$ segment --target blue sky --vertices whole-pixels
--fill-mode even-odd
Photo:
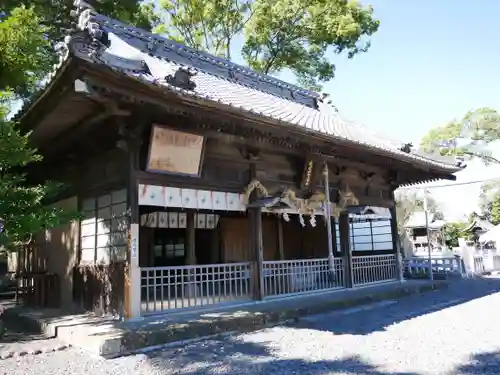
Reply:
[[[429,129],[461,116],[470,109],[487,106],[498,107],[500,88],[500,58],[498,18],[500,11],[500,0],[480,0],[472,7],[473,2],[464,0],[373,0],[361,2],[374,6],[375,16],[382,22],[379,31],[371,38],[372,45],[369,51],[350,60],[345,57],[332,54],[331,58],[337,66],[336,78],[324,86],[343,115],[401,140],[418,142]],[[293,76],[285,73],[279,76],[284,80],[293,81]],[[235,54],[237,62],[245,63]]]
[[[497,24],[500,11],[500,0],[482,0],[473,2],[469,0],[373,0],[361,2],[373,5],[376,17],[381,21],[380,30],[371,38],[372,46],[369,51],[350,60],[341,56],[331,56],[337,67],[336,78],[324,86],[342,115],[397,139],[414,142],[416,146],[422,137],[431,128],[460,117],[471,109],[482,107],[500,108],[500,29]],[[447,215],[454,220],[475,210],[480,184],[456,187],[433,189],[432,194],[438,201]],[[456,176],[460,182],[500,176],[500,166],[485,168],[481,163],[471,162],[467,169]],[[282,74],[281,79],[293,80],[288,74]]]

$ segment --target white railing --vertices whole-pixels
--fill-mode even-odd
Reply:
[[[493,260],[492,258],[493,270],[496,271],[500,271],[500,256],[499,254],[495,254],[493,255],[492,256]]]
[[[460,257],[450,256],[433,256],[431,259],[431,263],[433,272],[437,272],[446,274],[449,273],[455,273],[461,275],[465,272]],[[406,264],[406,270],[410,277],[419,277],[417,276],[427,277],[429,268],[429,260],[424,257],[412,257]]]
[[[483,274],[495,271],[500,271],[500,254],[485,253],[483,254],[475,254],[473,257],[473,270],[474,274]]]
[[[433,272],[445,274],[451,273],[462,276],[473,275],[483,275],[495,271],[500,271],[500,254],[496,254],[491,252],[485,252],[483,253],[476,253],[464,258],[458,255],[454,256],[441,256],[433,255],[431,260]],[[428,277],[428,259],[424,257],[414,257],[405,262],[405,270],[408,277]]]
[[[205,265],[170,267],[159,267],[141,268],[141,312],[146,314],[151,313],[156,313],[166,310],[205,306],[238,300],[247,300],[251,298],[252,268],[252,263],[240,263]]]
[[[474,274],[484,274],[486,271],[485,263],[484,261],[484,257],[481,255],[474,255],[473,258],[473,270]]]
[[[359,256],[354,256],[352,260],[353,285],[356,286],[371,284],[388,281],[397,280],[396,256],[393,254],[389,255]]]
[[[289,260],[279,261],[263,261],[263,268],[264,294],[267,297],[274,296],[278,296],[324,290],[338,288],[342,288],[344,284],[344,272],[342,259],[338,258],[334,258],[334,269],[332,273],[327,257],[320,259]]]
[[[192,308],[225,304],[232,302],[248,301],[252,299],[253,290],[254,264],[250,262],[240,263],[168,267],[141,267],[141,314],[145,315],[163,312],[169,310]],[[343,258],[335,258],[332,271],[327,258],[315,259],[272,261],[263,262],[262,276],[264,296],[269,298],[320,291],[334,290],[345,288],[346,282],[345,264]],[[397,279],[396,255],[355,256],[352,260],[352,270],[354,286],[380,283]]]

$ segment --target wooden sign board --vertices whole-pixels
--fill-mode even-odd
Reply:
[[[300,189],[302,190],[309,191],[311,190],[314,184],[315,176],[316,162],[311,158],[307,158],[305,163],[301,181],[300,185]]]
[[[147,164],[147,170],[151,172],[181,175],[196,176],[200,176],[204,146],[204,138],[203,136],[177,131],[158,125],[153,125],[149,148],[149,152]]]

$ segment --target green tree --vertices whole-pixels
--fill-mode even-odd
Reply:
[[[473,158],[477,158],[487,163],[495,163],[500,164],[500,160],[494,157],[488,147],[493,142],[500,140],[500,114],[495,109],[487,108],[481,108],[474,111],[470,111],[459,121],[453,121],[441,127],[434,128],[425,135],[421,142],[421,146],[425,151],[432,152],[438,151],[443,155],[455,155]]]
[[[459,222],[455,222],[453,223],[446,223],[443,228],[445,243],[448,248],[459,247],[458,239],[463,238],[469,236],[464,232],[468,225],[467,223]]]
[[[29,240],[30,235],[46,228],[51,228],[75,217],[75,213],[47,207],[45,203],[61,190],[61,185],[49,182],[36,185],[27,185],[25,173],[19,172],[30,163],[41,161],[41,157],[29,145],[28,135],[21,135],[13,123],[5,120],[5,108],[0,114],[0,218],[5,229],[0,235],[0,245],[8,249],[15,245]]]
[[[46,29],[33,7],[18,6],[4,13],[0,25],[0,186],[0,218],[4,229],[0,234],[0,245],[5,249],[11,249],[13,245],[27,241],[30,235],[75,217],[75,213],[70,213],[46,207],[46,203],[62,188],[59,184],[49,182],[36,185],[27,184],[25,172],[27,165],[41,160],[40,156],[29,145],[29,134],[21,134],[17,128],[15,123],[7,120],[9,105],[15,97],[24,97],[34,90],[47,71],[51,59],[44,54],[50,42],[46,39]]]
[[[231,59],[232,41],[238,37],[243,37],[242,55],[249,67],[266,74],[278,73],[286,69],[293,71],[301,85],[319,91],[322,83],[334,78],[335,66],[325,56],[328,50],[338,54],[346,53],[349,58],[368,50],[370,43],[364,39],[378,30],[379,21],[373,18],[373,9],[369,6],[362,6],[357,1],[337,0],[277,0],[271,3],[263,0],[161,0],[160,6],[163,22],[154,31],[198,49]]]
[[[35,12],[33,8],[27,8],[24,6],[12,9],[8,17],[4,17],[0,23],[0,91],[12,91],[16,94],[23,97],[26,96],[36,88],[37,83],[45,76],[52,62],[52,54],[48,55],[46,51],[50,44],[48,40],[44,36],[45,29],[40,23],[40,19]],[[5,94],[2,99],[6,100],[11,97]]]
[[[48,39],[54,41],[59,41],[74,27],[75,21],[74,16],[70,13],[75,7],[74,0],[26,0],[22,1],[16,0],[0,0],[0,9],[8,15],[15,9],[20,7],[25,6],[34,10],[39,18],[41,25],[45,28],[44,32]],[[89,4],[98,12],[126,23],[150,30],[152,25],[159,20],[154,13],[154,2],[148,0],[144,1],[136,0],[84,0]]]
[[[496,225],[500,224],[500,191],[498,191],[493,197],[491,204],[490,219],[492,223],[492,224]]]
[[[51,71],[53,65],[56,61],[56,55],[53,50],[53,46],[64,38],[76,22],[71,14],[73,7],[73,0],[28,0],[21,2],[17,0],[0,0],[0,90],[11,89],[19,98],[25,98],[32,94],[41,80]],[[117,2],[113,0],[89,1],[98,12],[147,29],[151,29],[151,25],[157,22],[153,2],[144,2],[137,0],[124,0]]]
[[[498,195],[500,194],[500,178],[499,180],[495,180],[484,183],[481,186],[479,198],[479,206],[481,210],[482,215],[487,219],[491,221],[492,219],[492,206],[495,199],[498,199]]]

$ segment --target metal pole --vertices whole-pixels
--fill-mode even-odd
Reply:
[[[427,192],[428,191],[424,190],[424,204],[425,220],[426,232],[428,248],[428,264],[429,280],[433,282],[434,276],[433,278],[432,259],[431,248],[430,235],[429,228],[428,209]]]
[[[325,211],[327,228],[328,242],[328,255],[329,265],[331,270],[334,275],[335,273],[334,261],[333,252],[333,239],[331,221],[331,206],[330,199],[329,182],[329,178],[328,165],[325,161],[323,170],[325,193]]]

